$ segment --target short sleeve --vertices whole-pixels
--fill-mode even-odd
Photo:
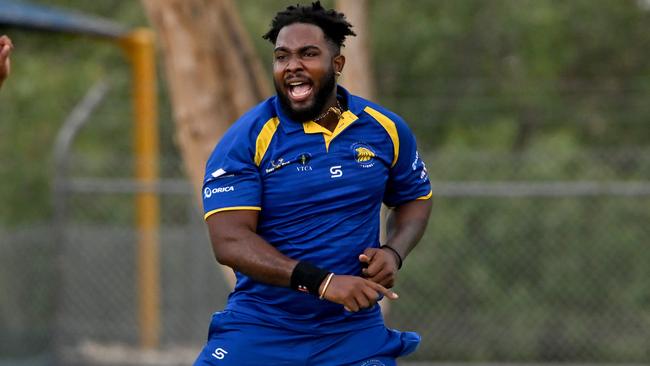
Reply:
[[[386,190],[384,196],[384,203],[392,208],[414,200],[423,199],[428,199],[432,196],[431,186],[425,164],[417,149],[415,137],[404,122],[400,121],[395,123],[398,136],[397,143],[400,145],[395,149],[398,153],[397,160],[391,168],[389,174]]]
[[[258,168],[254,162],[251,150],[251,145],[245,136],[238,136],[237,131],[229,130],[215,148],[207,162],[202,194],[204,213],[205,219],[217,212],[232,210],[261,210],[261,181]]]

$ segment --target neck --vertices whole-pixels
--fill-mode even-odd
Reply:
[[[315,118],[314,121],[325,128],[331,131],[334,131],[340,119],[340,115],[343,111],[336,97],[336,93],[334,89],[328,100],[318,117]]]

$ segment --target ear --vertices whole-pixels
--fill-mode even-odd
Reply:
[[[333,58],[333,63],[334,71],[337,72],[342,72],[345,64],[345,55],[344,57],[341,53]]]

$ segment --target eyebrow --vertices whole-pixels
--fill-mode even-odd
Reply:
[[[310,49],[315,49],[320,50],[320,47],[319,47],[315,45],[308,45],[298,49],[298,52],[303,52]],[[286,47],[280,46],[281,47],[276,47],[274,50],[274,52],[282,51],[286,52],[290,52],[290,49]]]

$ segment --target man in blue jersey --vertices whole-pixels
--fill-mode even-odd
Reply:
[[[390,290],[402,263],[424,233],[431,207],[431,189],[426,169],[417,151],[414,136],[401,118],[383,107],[349,93],[335,82],[346,62],[340,51],[346,36],[355,35],[342,13],[325,9],[317,2],[307,6],[291,6],[276,15],[265,38],[273,44],[273,70],[276,95],[259,104],[233,124],[216,147],[207,163],[203,192],[205,216],[216,260],[236,270],[237,282],[224,311],[213,314],[207,343],[194,365],[395,365],[395,359],[414,351],[419,342],[419,335],[386,328],[377,302],[382,296],[394,300],[399,296]],[[382,202],[391,208],[386,245],[379,244],[380,210]]]

